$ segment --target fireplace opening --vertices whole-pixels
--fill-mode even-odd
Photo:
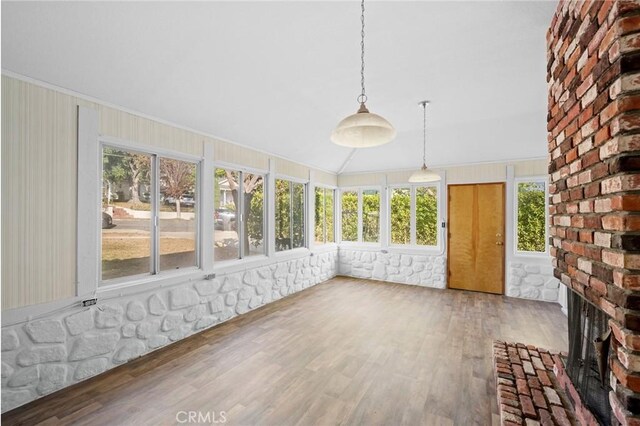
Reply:
[[[568,302],[569,351],[565,363],[566,372],[581,398],[581,403],[588,408],[602,425],[611,425],[611,409],[609,401],[609,354],[611,334],[608,322],[608,316],[601,310],[573,291],[568,291]],[[575,407],[577,401],[572,401]]]

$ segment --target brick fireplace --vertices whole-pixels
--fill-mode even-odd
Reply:
[[[612,334],[609,362],[609,397],[612,413],[611,423],[640,425],[640,94],[640,0],[592,1],[560,1],[547,36],[549,108],[548,112],[550,193],[550,241],[555,275],[571,290],[603,311],[607,315]]]

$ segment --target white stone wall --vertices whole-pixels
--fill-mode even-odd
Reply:
[[[380,251],[368,251],[341,247],[339,251],[339,268],[340,274],[360,278],[364,278],[436,288],[445,288],[445,274],[446,266],[445,255],[423,255],[394,253],[384,253]]]
[[[334,251],[278,263],[250,270],[228,274],[209,281],[196,281],[150,292],[107,300],[89,308],[75,308],[27,323],[2,328],[2,361],[1,375],[3,412],[22,405],[35,399],[103,372],[109,369],[241,314],[334,277],[337,273],[337,252]]]
[[[558,302],[560,282],[553,275],[553,269],[550,262],[543,262],[528,260],[516,260],[509,262],[508,267],[507,289],[506,294],[509,296],[553,302]]]
[[[341,247],[339,251],[339,268],[340,274],[348,276],[437,288],[446,288],[446,257],[442,255],[423,255],[399,253],[384,253],[380,251],[346,248]],[[534,259],[522,258],[508,262],[506,291],[506,296],[553,302],[558,302],[558,298],[560,283],[553,275],[553,269],[550,262],[545,259]]]

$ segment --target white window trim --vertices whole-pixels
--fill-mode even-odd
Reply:
[[[77,241],[76,296],[87,297],[95,296],[99,282],[100,266],[99,251],[101,227],[101,191],[97,188],[101,181],[101,158],[100,145],[98,139],[98,113],[95,109],[78,106],[78,144],[77,185]]]
[[[263,192],[264,196],[263,203],[263,236],[265,253],[260,255],[245,256],[244,249],[242,246],[243,235],[238,230],[239,248],[239,258],[220,261],[215,261],[215,235],[212,242],[213,246],[211,255],[213,262],[213,272],[219,273],[228,269],[239,263],[246,264],[258,259],[269,258],[271,251],[271,246],[268,242],[268,226],[270,222],[270,218],[268,206],[271,195],[269,190],[270,186],[269,183],[271,174],[269,170],[262,169],[243,166],[233,163],[218,161],[213,161],[212,172],[208,175],[213,177],[217,168],[243,173],[256,174],[263,176]],[[241,201],[241,205],[236,207],[240,218],[236,217],[236,223],[239,224],[244,221],[241,210],[243,201]],[[214,213],[215,207],[212,198],[210,211]],[[243,180],[238,184],[242,193],[244,183]],[[216,232],[214,221],[213,234]]]
[[[151,254],[151,263],[155,272],[133,275],[107,280],[103,280],[101,276],[101,243],[98,244],[95,259],[97,267],[97,290],[102,293],[102,289],[119,288],[134,286],[138,287],[143,284],[156,282],[161,283],[165,278],[171,281],[176,277],[183,277],[196,272],[202,272],[202,224],[202,207],[200,203],[202,191],[201,187],[204,158],[192,155],[154,147],[134,142],[108,136],[99,135],[97,141],[99,160],[98,171],[99,177],[96,183],[98,194],[101,194],[102,178],[102,157],[104,148],[108,147],[150,155],[157,160],[151,162],[154,171],[155,181],[151,182],[154,195],[152,202],[152,213],[159,212],[159,163],[157,159],[166,158],[195,164],[197,175],[195,197],[197,202],[195,214],[198,219],[195,232],[196,240],[196,265],[174,270],[161,271],[159,260],[159,216],[152,216],[150,220],[155,223],[154,227],[155,231],[152,235]],[[98,242],[101,242],[101,222],[97,228],[99,237]],[[97,207],[100,209],[101,203],[101,198]]]
[[[310,194],[311,193],[310,189],[312,185],[309,179],[304,179],[276,173],[273,182],[273,192],[274,224],[273,228],[274,250],[274,257],[281,256],[282,253],[290,253],[296,251],[310,253],[310,245],[309,230],[311,227],[311,223],[312,219],[309,218]],[[304,214],[303,227],[303,246],[280,251],[275,248],[275,206],[276,202],[275,185],[275,180],[285,180],[293,183],[302,184],[303,186],[303,200],[304,204],[303,209]]]
[[[201,194],[208,190],[207,181],[202,179],[203,174],[211,165],[213,154],[213,147],[206,143],[203,144],[203,156],[192,155],[99,134],[98,125],[98,110],[80,106],[78,110],[78,200],[77,213],[78,217],[77,234],[77,283],[75,300],[82,300],[93,297],[107,298],[174,285],[187,281],[203,278],[203,271],[209,271],[206,257],[207,249],[203,248],[208,244],[214,245],[212,238],[207,239],[206,229],[213,229],[213,218],[204,213],[206,202],[201,203],[200,208],[197,212],[199,223],[196,233],[199,266],[188,267],[177,270],[164,271],[156,275],[140,275],[105,281],[101,286],[101,218],[102,148],[104,144],[114,147],[192,162],[198,164],[199,176],[197,199],[202,200]],[[55,302],[52,306],[58,306]]]
[[[512,191],[513,203],[512,239],[513,249],[513,255],[517,257],[540,259],[550,257],[548,240],[549,236],[549,187],[548,176],[544,175],[537,175],[535,176],[521,176],[513,178],[513,187]],[[518,213],[519,209],[518,200],[518,185],[521,183],[530,183],[533,182],[544,182],[545,216],[545,224],[544,228],[545,232],[544,240],[545,251],[541,252],[531,252],[518,250]]]
[[[336,225],[337,221],[338,205],[337,199],[339,192],[336,186],[313,182],[311,178],[312,186],[309,192],[310,193],[310,210],[314,213],[310,215],[311,223],[310,228],[313,229],[314,236],[309,241],[309,248],[315,250],[316,248],[323,249],[326,247],[337,246],[338,237]],[[334,242],[325,242],[319,243],[315,241],[315,190],[319,188],[333,191],[333,213],[334,221],[333,225]],[[325,224],[326,222],[326,208],[325,210]],[[325,234],[325,239],[328,237]],[[313,192],[313,198],[311,195]]]
[[[382,215],[383,203],[384,199],[383,194],[383,187],[380,185],[366,185],[364,186],[352,186],[339,188],[337,192],[338,196],[338,203],[340,207],[338,212],[340,219],[339,227],[336,231],[340,238],[335,239],[342,245],[351,246],[355,245],[376,248],[382,247],[382,232],[383,226]],[[380,200],[379,213],[378,238],[378,242],[363,242],[363,192],[368,190],[373,190],[378,191]],[[342,241],[342,196],[343,192],[356,192],[358,197],[357,218],[357,241]]]
[[[388,237],[388,248],[392,251],[410,250],[414,253],[441,254],[443,247],[443,236],[441,231],[443,212],[443,187],[442,180],[438,182],[424,183],[404,183],[387,185],[387,203],[388,215],[387,219]],[[437,201],[436,238],[436,245],[417,245],[417,238],[416,211],[416,189],[421,187],[433,187],[437,189],[437,193],[436,197]],[[391,242],[391,207],[392,191],[397,188],[410,188],[410,244],[395,244]]]

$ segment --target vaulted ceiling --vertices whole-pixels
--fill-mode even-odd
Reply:
[[[85,2],[2,2],[2,68],[188,127],[330,171],[340,171],[352,151],[332,144],[328,137],[339,120],[356,111],[359,91],[360,5],[358,1],[318,2]],[[369,109],[386,117],[398,130],[397,140],[386,146],[356,151],[344,169],[348,172],[419,167],[422,147],[422,111],[418,101],[429,98],[428,164],[433,166],[538,157],[546,154],[546,67],[545,36],[556,2],[432,2],[366,2],[366,77]]]

